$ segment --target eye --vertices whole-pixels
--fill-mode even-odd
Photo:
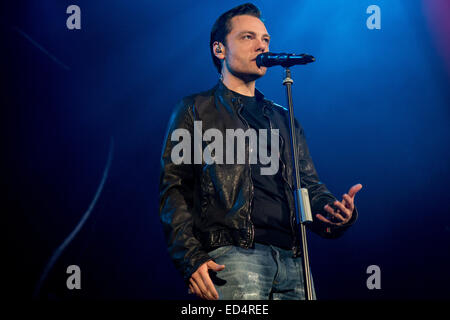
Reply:
[[[248,34],[246,35],[245,36],[244,34],[243,39],[252,39],[252,35]]]
[[[271,42],[270,41],[270,40],[271,39],[267,38],[262,39],[267,43]]]

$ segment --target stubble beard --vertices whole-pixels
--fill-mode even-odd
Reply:
[[[258,73],[250,70],[248,71],[240,71],[234,70],[227,65],[227,68],[230,73],[234,76],[242,80],[247,83],[248,82],[256,81],[258,79],[264,76],[266,72],[262,73]],[[248,69],[251,69],[250,65]]]

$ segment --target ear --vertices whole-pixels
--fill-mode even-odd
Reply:
[[[225,46],[223,46],[221,42],[215,41],[213,44],[213,52],[216,57],[221,60],[225,59]]]

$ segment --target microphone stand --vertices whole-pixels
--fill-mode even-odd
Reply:
[[[312,223],[312,218],[308,193],[306,188],[301,188],[301,183],[299,171],[298,154],[297,144],[295,132],[295,126],[292,96],[292,91],[291,87],[293,83],[289,66],[285,66],[285,77],[282,84],[285,85],[286,89],[289,111],[289,116],[290,120],[289,124],[290,130],[290,137],[292,152],[294,160],[294,170],[295,190],[294,195],[295,201],[296,219],[297,225],[299,225],[302,242],[303,264],[304,273],[303,271],[306,293],[306,300],[313,300],[312,291],[312,283],[311,279],[309,261],[307,245],[307,241],[305,223]]]

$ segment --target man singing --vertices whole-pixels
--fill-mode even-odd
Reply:
[[[210,48],[213,61],[220,75],[219,83],[208,91],[183,98],[177,106],[170,120],[162,151],[160,185],[160,216],[167,239],[169,252],[177,268],[182,273],[191,293],[205,299],[305,299],[305,293],[299,231],[295,217],[293,162],[289,133],[289,118],[287,110],[267,99],[255,87],[255,81],[266,73],[266,67],[257,67],[256,56],[269,50],[270,36],[260,18],[260,9],[249,3],[234,8],[221,15],[213,25],[210,40]],[[228,130],[266,130],[271,133],[277,130],[278,134],[276,141],[267,138],[267,150],[279,144],[276,171],[271,174],[263,174],[264,165],[259,157],[255,164],[249,161],[229,163],[224,161],[194,161],[195,153],[201,151],[206,143],[204,137],[200,148],[193,145],[182,153],[183,162],[173,160],[174,148],[179,142],[173,132],[179,128],[193,138],[200,122],[202,133],[209,129],[214,129],[225,137]],[[307,228],[323,237],[338,238],[358,218],[354,203],[355,194],[362,188],[361,184],[354,185],[339,202],[319,179],[311,158],[301,125],[297,121],[295,129],[297,142],[301,187],[308,189],[313,219]],[[244,142],[246,155],[254,151],[249,144]],[[224,138],[223,144],[230,141]],[[231,150],[224,147],[225,153]]]

